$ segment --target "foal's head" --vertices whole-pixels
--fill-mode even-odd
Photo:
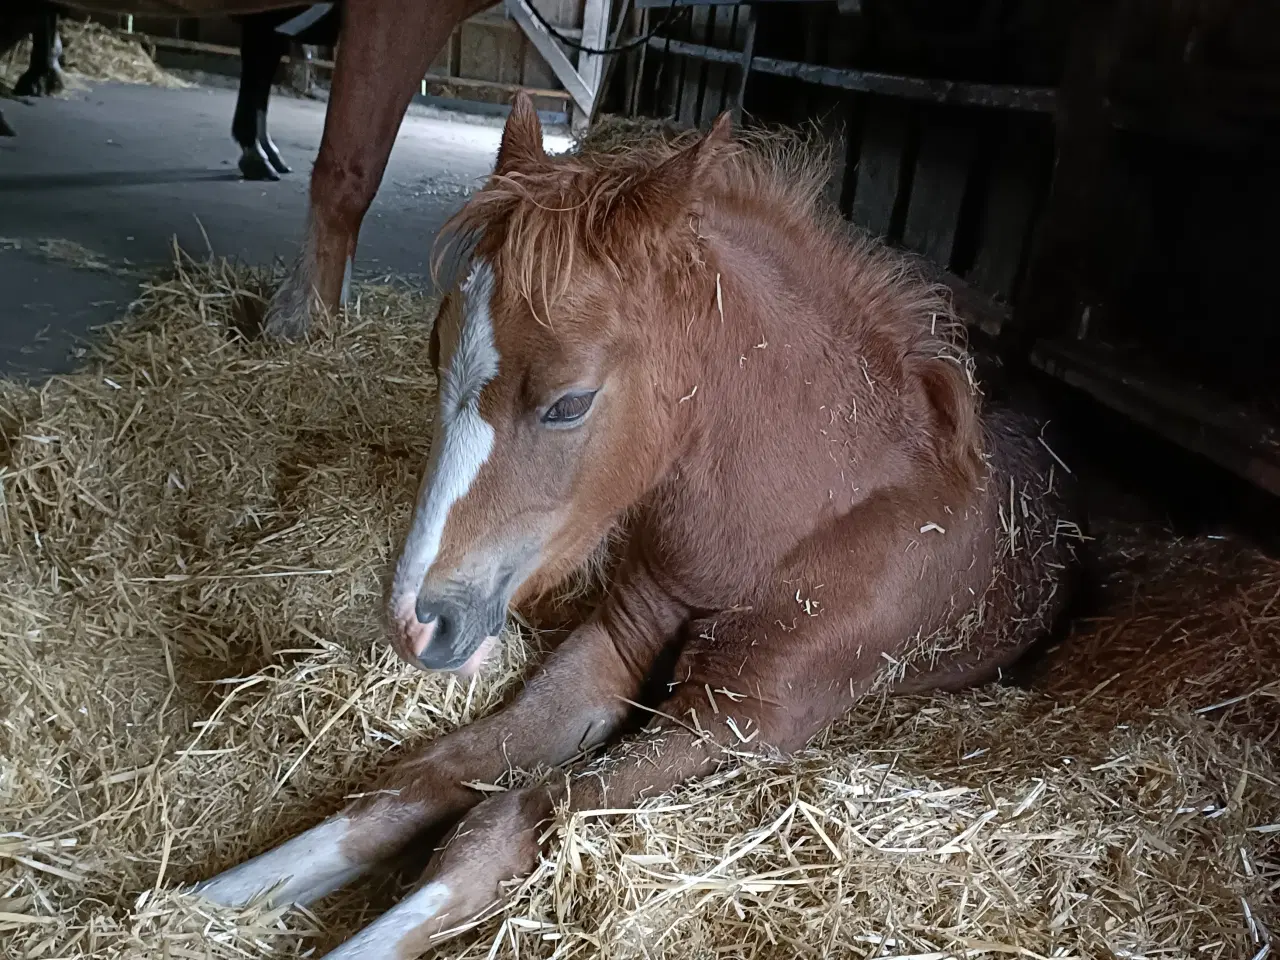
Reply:
[[[459,284],[442,300],[430,345],[440,384],[432,452],[388,599],[393,644],[403,658],[426,669],[474,673],[504,623],[509,605],[553,587],[591,556],[621,514],[645,493],[671,459],[672,373],[660,345],[667,318],[697,282],[691,220],[696,188],[728,133],[724,121],[702,141],[658,157],[547,158],[537,117],[527,97],[519,98],[506,125],[494,175],[450,225],[474,241]]]

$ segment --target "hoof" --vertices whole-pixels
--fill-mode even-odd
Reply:
[[[0,112],[0,136],[7,137],[12,137],[16,136],[16,132],[6,121],[3,114]]]
[[[268,162],[278,174],[287,174],[292,172],[290,167],[283,160],[275,146],[270,140],[267,140],[259,144],[260,149],[265,155]]]
[[[29,69],[19,78],[14,87],[14,94],[18,96],[37,97],[54,95],[62,91],[65,86],[61,71],[52,70],[40,71]]]
[[[273,297],[268,306],[261,330],[264,339],[285,342],[304,340],[310,329],[310,316],[309,305],[305,296],[299,296],[294,292],[291,284],[286,281]]]
[[[281,178],[274,168],[260,152],[246,152],[242,154],[238,165],[244,179],[250,181],[277,181]]]

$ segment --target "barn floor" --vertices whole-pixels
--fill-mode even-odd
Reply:
[[[170,261],[172,236],[188,251],[200,256],[209,244],[217,254],[259,264],[291,257],[299,242],[306,211],[308,176],[322,133],[325,103],[275,95],[271,104],[271,134],[294,172],[278,183],[242,182],[236,166],[238,151],[229,134],[235,90],[202,87],[175,89],[103,83],[64,98],[0,102],[18,136],[0,141],[0,373],[46,374],[71,369],[75,340],[93,326],[108,321],[134,299],[142,273]],[[500,122],[413,107],[401,128],[382,187],[364,224],[357,267],[361,274],[424,275],[431,240],[441,224],[491,166],[500,134]]]

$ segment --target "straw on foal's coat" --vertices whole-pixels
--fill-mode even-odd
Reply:
[[[814,211],[817,179],[778,150],[732,141],[725,120],[698,142],[549,160],[531,104],[521,98],[507,123],[494,177],[457,219],[476,240],[464,282],[443,302],[434,329],[440,393],[434,448],[389,595],[392,641],[404,659],[430,669],[477,670],[510,607],[548,590],[622,526],[621,558],[605,598],[504,710],[436,741],[394,770],[383,789],[286,844],[209,881],[201,890],[219,902],[240,902],[276,883],[275,900],[312,901],[407,850],[422,833],[459,823],[414,893],[329,956],[333,959],[409,957],[495,901],[500,882],[533,869],[542,824],[560,802],[575,809],[622,808],[732,761],[735,750],[797,749],[868,693],[962,686],[988,680],[1045,632],[1061,606],[1071,548],[1060,532],[1061,477],[1031,424],[991,408],[983,414],[945,302],[885,252],[850,239]],[[508,769],[570,763],[563,776],[487,798],[464,784],[496,782]],[[622,729],[648,691],[653,709],[626,737]]]

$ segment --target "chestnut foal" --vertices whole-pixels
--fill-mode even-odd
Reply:
[[[711,771],[741,750],[794,751],[868,694],[960,687],[990,680],[1047,629],[1061,607],[1073,555],[1055,463],[1030,422],[991,407],[983,413],[945,301],[883,250],[851,239],[815,209],[820,178],[784,150],[731,138],[727,118],[690,145],[653,142],[630,150],[548,159],[530,101],[520,99],[506,126],[494,176],[453,223],[475,242],[464,281],[441,303],[431,346],[440,381],[434,445],[388,598],[392,645],[406,661],[429,670],[477,671],[510,607],[551,589],[622,525],[620,563],[603,600],[504,710],[439,739],[393,770],[384,788],[294,839],[201,885],[205,897],[237,904],[274,885],[274,900],[308,903],[391,860],[425,831],[458,824],[412,894],[328,956],[333,960],[410,958],[496,901],[500,883],[533,869],[546,820],[562,802],[570,809],[622,808]],[[534,786],[485,797],[464,784],[569,762],[568,769]],[[660,694],[637,734],[622,729],[656,677]]]

